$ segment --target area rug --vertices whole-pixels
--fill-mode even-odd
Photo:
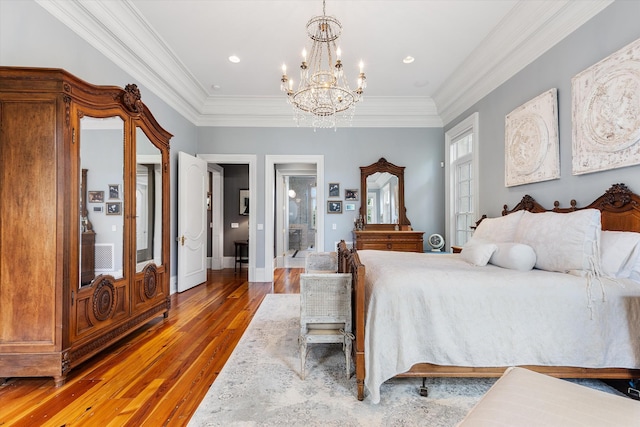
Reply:
[[[302,380],[298,345],[299,323],[299,294],[268,294],[227,362],[189,422],[189,426],[412,426],[422,425],[433,427],[457,425],[497,379],[479,378],[428,378],[429,397],[421,397],[418,392],[423,380],[414,378],[393,379],[382,385],[380,404],[372,404],[367,397],[363,402],[357,400],[355,377],[346,378],[344,357],[341,345],[331,344],[310,345],[306,365],[306,378]],[[588,386],[616,393],[614,389],[597,380],[576,380]]]

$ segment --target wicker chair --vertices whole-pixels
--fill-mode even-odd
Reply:
[[[346,273],[324,274],[314,274],[302,273],[300,277],[301,310],[300,315],[300,333],[299,340],[301,363],[301,377],[305,379],[305,364],[308,345],[320,343],[342,343],[345,354],[347,379],[350,377],[350,364],[353,335],[352,330],[351,288],[352,278],[351,274]]]
[[[305,273],[336,273],[338,270],[338,258],[336,252],[311,252],[306,255],[305,262]]]

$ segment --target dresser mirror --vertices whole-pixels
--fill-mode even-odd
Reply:
[[[81,210],[80,215],[80,272],[80,286],[90,285],[95,277],[102,274],[110,275],[117,279],[123,277],[124,211],[124,123],[121,117],[92,117],[85,115],[80,120],[80,158],[82,174],[80,189]]]
[[[135,199],[136,205],[136,271],[141,272],[147,264],[154,263],[158,265],[162,264],[162,157],[160,149],[155,146],[140,127],[136,127],[136,195]]]
[[[397,226],[402,229],[407,229],[410,223],[406,215],[406,210],[404,202],[404,167],[394,165],[383,158],[370,165],[361,167],[361,188],[362,200],[360,208],[360,216],[364,220],[364,224],[368,230],[388,230],[393,229]]]

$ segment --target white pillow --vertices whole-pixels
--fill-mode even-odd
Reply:
[[[600,244],[601,252],[601,264],[603,274],[609,277],[618,278],[628,278],[637,263],[640,262],[640,233],[632,232],[610,231],[602,231]]]
[[[531,246],[536,254],[536,260],[535,267],[544,270],[551,271],[566,272],[570,270],[587,270],[592,271],[600,269],[600,258],[599,245],[601,226],[601,212],[596,209],[586,209],[568,213],[561,213],[551,212],[535,213],[525,212],[520,221],[514,241]]]
[[[536,254],[532,247],[521,243],[497,243],[495,251],[489,259],[489,263],[504,268],[522,271],[527,271],[532,269],[536,262]]]
[[[507,215],[494,218],[485,218],[480,223],[473,234],[473,238],[483,239],[483,240],[496,243],[501,242],[513,242],[515,237],[519,222],[524,214],[525,210],[520,210]]]
[[[482,241],[476,238],[475,242],[470,242],[464,245],[460,255],[463,260],[475,266],[486,266],[486,265],[497,247],[496,244],[488,242]]]

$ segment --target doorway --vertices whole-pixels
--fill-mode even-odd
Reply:
[[[256,155],[211,154],[198,154],[197,157],[211,164],[237,164],[248,165],[249,173],[249,189],[254,195],[257,188],[257,164]],[[258,274],[256,266],[256,243],[257,229],[255,220],[250,220],[248,227],[249,233],[248,256],[248,281],[264,281],[261,274]],[[218,254],[221,254],[224,239],[225,229],[230,224],[224,224],[219,220],[218,225],[214,224],[211,230],[212,234],[211,238],[212,244],[212,265],[214,257],[215,247],[219,250]],[[216,185],[215,180],[212,195],[212,214],[214,218],[222,218],[222,213],[215,209],[221,209],[223,205],[223,191],[215,191],[216,186],[220,188],[220,182]],[[255,213],[258,206],[257,204],[256,197],[249,197],[249,213]],[[214,180],[217,174],[213,173]]]
[[[288,170],[289,176],[310,176],[309,169],[315,166],[316,182],[315,198],[316,202],[315,229],[315,251],[324,251],[324,211],[322,207],[325,199],[324,180],[324,155],[265,155],[265,262],[272,267],[264,273],[270,276],[267,280],[273,280],[273,270],[279,266],[278,254],[282,255],[289,242],[289,226],[285,227],[285,212],[289,216],[289,211],[284,208],[290,205],[285,203],[284,189],[279,192],[278,188],[286,188],[282,180],[282,170]],[[303,166],[307,172],[299,173]],[[290,197],[287,190],[286,198]],[[278,243],[280,238],[282,243]]]
[[[301,165],[276,165],[276,206],[281,208],[276,208],[276,267],[299,268],[304,267],[304,261],[306,254],[317,250],[317,218],[318,214],[316,164],[305,164]]]

